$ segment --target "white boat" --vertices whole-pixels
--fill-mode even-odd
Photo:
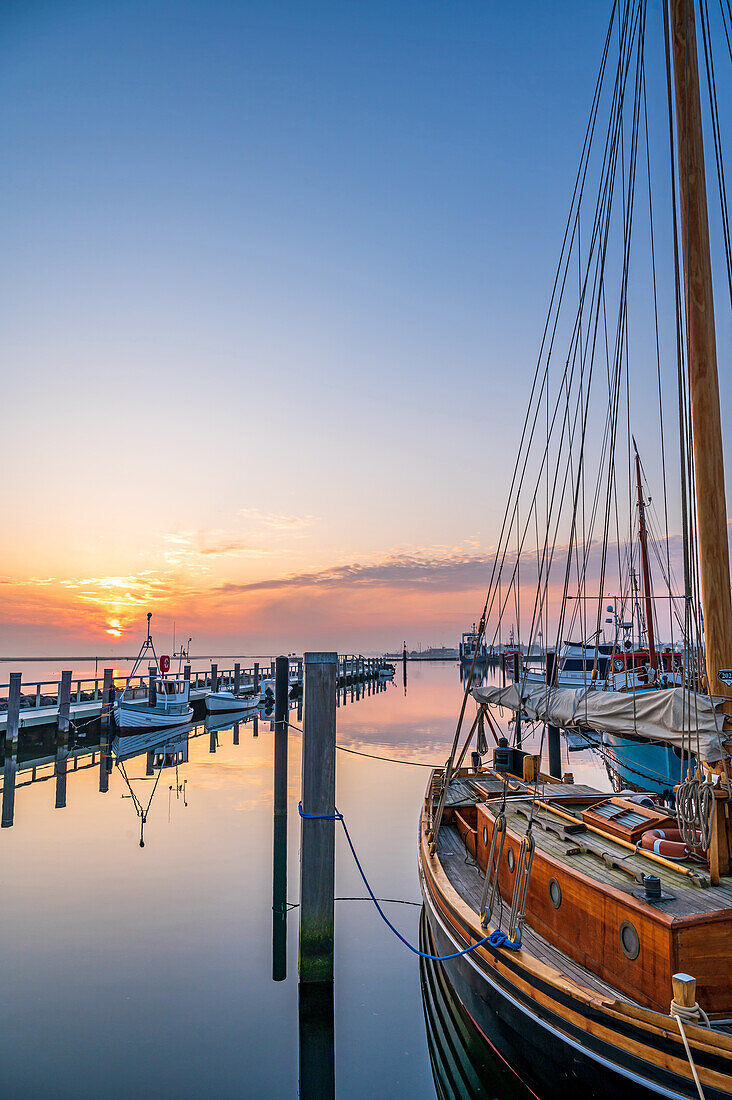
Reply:
[[[379,669],[379,679],[389,680],[393,679],[395,674],[395,670],[393,666],[386,666]]]
[[[256,710],[260,705],[263,699],[261,694],[236,695],[230,691],[223,690],[209,693],[205,698],[206,712],[211,713],[221,713]]]
[[[151,613],[148,613],[148,632],[120,698],[113,703],[112,718],[119,729],[162,729],[183,725],[193,717],[193,711],[189,703],[190,682],[180,670],[173,674],[169,674],[170,658],[162,655],[158,662],[150,632]],[[154,695],[141,699],[133,698],[131,683],[139,667],[146,658],[153,658],[161,673],[154,678]]]

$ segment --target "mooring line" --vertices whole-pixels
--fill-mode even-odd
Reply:
[[[337,744],[336,750],[372,759],[409,766],[418,766],[431,769],[442,768],[443,764],[436,764],[417,761],[406,760],[368,753],[353,749]],[[286,720],[286,723],[288,727],[302,734],[304,732],[302,728]]]
[[[385,914],[367,879],[359,859],[343,816],[336,808],[334,814],[310,814],[303,811],[302,802],[298,802],[298,811],[301,818],[309,820],[320,820],[339,821],[343,828],[345,836],[358,870],[370,897],[382,919],[399,940],[414,954],[429,961],[442,962],[466,955],[478,947],[486,944],[494,949],[505,946],[517,951],[521,946],[520,932],[517,942],[512,942],[503,931],[497,928],[489,935],[479,940],[465,949],[442,956],[433,955],[423,952],[414,946],[402,935]]]

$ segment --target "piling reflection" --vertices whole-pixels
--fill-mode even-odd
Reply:
[[[334,987],[332,982],[300,983],[298,987],[299,1050],[299,1093],[301,1100],[330,1100],[335,1097],[334,999]]]

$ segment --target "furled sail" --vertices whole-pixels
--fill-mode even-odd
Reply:
[[[526,688],[520,693],[518,684],[514,683],[502,688],[490,686],[473,688],[472,694],[479,703],[501,706],[514,711],[520,709],[529,719],[543,721],[564,729],[579,730],[584,729],[639,737],[646,740],[667,743],[679,748],[689,745],[691,731],[692,752],[697,753],[697,747],[702,760],[712,764],[724,757],[721,741],[724,715],[719,709],[724,703],[724,698],[697,694],[679,687],[646,691],[638,694],[587,689],[555,687],[549,690],[544,686]]]

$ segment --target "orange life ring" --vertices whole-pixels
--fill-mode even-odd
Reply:
[[[655,828],[642,833],[641,846],[645,849],[661,855],[680,860],[685,860],[691,855],[705,855],[704,850],[699,846],[689,849],[683,839],[681,832],[677,829],[663,829]],[[698,846],[700,844],[701,836],[698,830],[695,834]]]

